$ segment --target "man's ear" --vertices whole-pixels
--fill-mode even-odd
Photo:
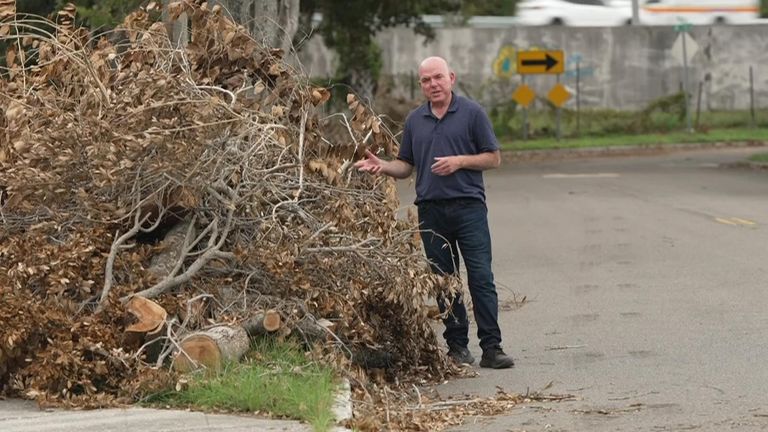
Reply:
[[[456,80],[456,76],[454,72],[452,71],[450,71],[449,74],[450,80],[452,84],[454,84]]]

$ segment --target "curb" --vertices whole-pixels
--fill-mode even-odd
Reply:
[[[352,419],[353,415],[353,408],[351,398],[351,386],[348,378],[343,378],[339,391],[336,396],[332,411],[337,425],[346,423],[347,421]],[[351,429],[341,426],[337,426],[332,429],[335,432],[348,431]]]
[[[538,150],[502,150],[502,158],[509,162],[520,162],[541,161],[555,159],[578,158],[586,157],[619,156],[650,155],[696,150],[731,148],[759,148],[768,146],[768,142],[760,141],[738,141],[730,142],[694,143],[639,145],[571,148],[561,148]]]
[[[747,160],[746,161],[742,161],[725,164],[723,164],[723,167],[744,169],[755,170],[759,171],[768,170],[768,163],[755,162]]]

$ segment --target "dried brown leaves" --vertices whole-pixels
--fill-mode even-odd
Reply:
[[[314,107],[330,98],[328,90],[312,87],[281,58],[283,52],[262,47],[216,8],[185,1],[169,4],[171,15],[187,14],[191,23],[191,41],[185,48],[175,48],[164,29],[145,8],[128,15],[121,30],[94,42],[72,23],[76,12],[68,6],[60,14],[54,38],[24,20],[3,22],[12,28],[2,39],[24,48],[15,52],[0,83],[0,255],[0,315],[7,324],[0,331],[0,383],[5,391],[53,402],[87,405],[132,399],[149,390],[148,381],[167,382],[162,372],[145,366],[146,354],[124,340],[124,332],[135,320],[119,300],[148,290],[168,313],[166,343],[200,327],[223,322],[238,322],[257,310],[277,309],[289,325],[310,317],[332,323],[334,334],[324,352],[330,355],[365,352],[386,354],[389,378],[442,377],[448,370],[430,325],[424,300],[456,283],[429,273],[411,221],[395,220],[398,199],[393,181],[359,174],[351,166],[367,147],[391,157],[397,145],[378,117],[354,97],[348,99],[352,118],[342,117],[348,133],[343,140],[328,140]],[[162,241],[166,231],[185,220],[190,227],[174,252]],[[160,278],[148,270],[154,257],[170,253],[169,274]],[[190,318],[191,305],[202,297],[208,306]],[[11,5],[2,0],[0,10],[5,13]],[[360,370],[359,383],[369,378]]]
[[[360,403],[356,404],[354,418],[350,420],[348,426],[361,431],[380,431],[384,430],[399,431],[440,431],[449,427],[463,424],[467,418],[482,416],[486,417],[506,413],[522,404],[538,401],[560,401],[573,399],[572,395],[544,395],[537,393],[524,395],[509,393],[497,386],[496,395],[489,397],[468,397],[464,399],[453,398],[449,399],[442,398],[431,391],[419,391],[417,387],[393,389],[389,387],[378,387],[366,392],[357,391],[354,396]]]
[[[16,13],[16,0],[0,0],[0,20],[3,20],[14,17]]]

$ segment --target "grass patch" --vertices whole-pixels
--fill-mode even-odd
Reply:
[[[491,110],[489,114],[498,137],[502,143],[502,149],[512,150],[597,147],[622,146],[652,146],[683,143],[733,142],[742,141],[768,141],[768,109],[758,109],[753,113],[747,110],[717,111],[706,110],[699,112],[692,108],[691,117],[694,133],[687,133],[684,93],[676,93],[653,100],[644,109],[633,111],[621,111],[606,109],[582,109],[579,113],[571,109],[562,109],[559,118],[561,140],[557,140],[558,130],[558,114],[554,106],[545,101],[542,109],[530,110],[527,115],[527,140],[522,141],[524,120],[520,107],[508,104]]]
[[[696,143],[733,142],[760,141],[768,141],[768,128],[735,128],[733,129],[715,129],[704,132],[687,133],[682,131],[666,133],[630,134],[620,134],[608,136],[593,136],[573,138],[565,138],[559,141],[552,137],[529,139],[525,141],[519,140],[501,139],[502,150],[508,150],[572,149],[594,147],[631,146],[653,146],[675,144]]]
[[[229,365],[218,373],[198,374],[192,376],[188,388],[179,392],[171,391],[153,397],[148,403],[181,408],[194,408],[204,410],[224,410],[232,412],[267,413],[274,416],[304,421],[312,425],[316,432],[328,431],[335,421],[332,410],[337,389],[334,371],[329,367],[308,360],[298,345],[265,341],[253,346],[244,362]]]
[[[761,153],[750,156],[749,159],[750,161],[759,163],[768,164],[768,153]]]

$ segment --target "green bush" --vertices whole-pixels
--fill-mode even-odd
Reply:
[[[685,96],[681,91],[652,101],[643,110],[631,111],[622,111],[607,109],[583,109],[579,112],[572,109],[561,109],[561,134],[562,138],[587,137],[603,137],[616,135],[667,134],[684,130],[686,125]],[[752,123],[751,113],[747,110],[719,111],[705,111],[697,113],[692,103],[691,114],[695,129],[704,132],[713,129],[725,129],[750,127]],[[513,102],[492,107],[489,113],[495,132],[500,139],[511,139],[516,140],[522,137],[523,117]],[[557,137],[557,110],[550,104],[543,104],[543,109],[529,110],[527,115],[529,128],[528,135],[529,139],[552,138]],[[760,127],[768,127],[768,108],[755,111],[755,126]]]

